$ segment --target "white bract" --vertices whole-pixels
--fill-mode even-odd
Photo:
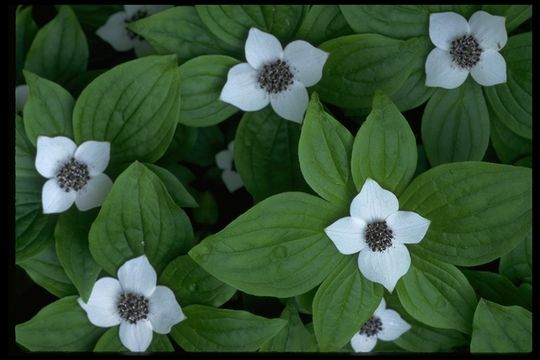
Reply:
[[[125,262],[118,270],[118,280],[111,277],[105,277],[100,279],[95,283],[87,303],[78,297],[79,304],[86,312],[90,322],[99,327],[110,327],[119,325],[119,337],[123,345],[131,351],[136,352],[146,351],[152,340],[153,332],[160,334],[169,334],[172,326],[186,319],[172,291],[167,287],[160,285],[156,286],[157,276],[147,257],[143,255]]]
[[[290,43],[283,49],[278,39],[272,35],[261,31],[255,28],[251,28],[245,45],[245,53],[247,62],[236,65],[229,70],[226,84],[221,92],[220,99],[237,107],[244,111],[256,111],[265,107],[270,103],[275,112],[280,116],[288,120],[301,123],[308,104],[308,94],[306,88],[314,85],[321,79],[323,67],[328,57],[328,53],[314,47],[305,41],[297,40]]]
[[[219,169],[223,170],[221,177],[229,192],[233,192],[237,190],[243,186],[242,180],[240,176],[237,172],[233,170],[234,152],[234,141],[229,143],[228,148],[217,153],[215,157],[216,163]]]
[[[464,83],[469,73],[478,84],[485,86],[490,86],[506,82],[507,77],[506,70],[506,63],[503,57],[499,52],[505,45],[507,41],[507,33],[505,27],[505,18],[501,16],[493,16],[484,11],[477,11],[471,17],[468,23],[462,15],[451,12],[436,13],[430,15],[429,30],[429,35],[432,42],[436,47],[428,55],[425,66],[426,76],[426,86],[450,89],[456,88]]]
[[[20,85],[15,88],[16,107],[16,113],[21,113],[23,110],[25,104],[28,97],[29,92],[29,88],[28,85]]]
[[[101,205],[112,186],[112,180],[103,173],[109,163],[110,147],[109,142],[87,141],[78,146],[70,139],[62,136],[54,137],[38,136],[37,141],[37,151],[35,165],[38,172],[49,180],[45,182],[42,191],[42,205],[44,214],[63,212],[71,207],[74,202],[79,210],[84,211]]]
[[[390,309],[386,309],[386,304],[383,298],[372,316],[351,339],[351,345],[355,352],[370,352],[375,346],[378,339],[385,341],[394,341],[411,328],[411,326],[401,318],[399,314],[395,311]]]
[[[411,263],[409,251],[404,244],[416,244],[423,239],[431,222],[416,213],[408,211],[398,211],[399,205],[397,197],[391,192],[380,187],[376,181],[368,178],[365,182],[360,192],[352,201],[350,208],[350,217],[341,218],[326,228],[325,232],[335,245],[340,253],[347,255],[359,252],[358,263],[361,273],[369,280],[383,285],[388,291],[392,292],[398,280],[407,273]]]
[[[124,11],[118,12],[110,16],[106,23],[97,30],[96,34],[105,41],[109,43],[116,51],[127,51],[133,49],[138,58],[144,56],[154,53],[152,47],[141,37],[127,28],[128,24],[132,22],[172,7],[171,5],[124,5]]]

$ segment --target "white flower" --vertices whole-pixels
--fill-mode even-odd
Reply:
[[[358,263],[360,271],[368,280],[382,284],[388,291],[392,292],[399,278],[406,274],[410,266],[411,261],[409,252],[404,244],[410,243],[415,244],[422,240],[428,229],[430,221],[413,212],[407,211],[398,211],[399,205],[397,197],[391,192],[380,187],[376,181],[368,178],[365,182],[360,192],[352,201],[350,208],[350,217],[341,218],[326,228],[325,232],[334,243],[340,253],[348,255],[359,252]]]
[[[493,16],[484,11],[478,11],[473,14],[468,22],[461,15],[451,12],[436,13],[430,15],[429,32],[430,39],[436,47],[429,54],[426,61],[426,86],[453,89],[463,84],[470,72],[475,81],[484,86],[490,86],[506,82],[506,63],[503,57],[499,52],[505,45],[507,41],[507,33],[505,27],[505,18],[501,16]]]
[[[96,34],[111,45],[117,51],[126,51],[134,49],[136,56],[140,57],[154,53],[152,47],[141,37],[127,28],[128,24],[132,22],[172,7],[171,5],[124,5],[124,11],[118,12],[110,16],[106,23],[96,31]]]
[[[232,170],[233,166],[234,156],[234,141],[229,143],[228,148],[217,153],[215,157],[216,163],[219,169],[223,170],[221,177],[229,192],[233,192],[237,190],[243,186],[242,180],[240,176],[236,171]]]
[[[385,300],[383,298],[372,316],[351,339],[351,345],[355,352],[370,352],[375,346],[378,339],[385,341],[391,341],[395,340],[412,327],[409,324],[403,320],[397,312],[386,308]]]
[[[125,262],[118,270],[118,280],[111,277],[105,277],[100,279],[95,283],[87,303],[78,298],[79,304],[86,312],[90,322],[99,327],[110,327],[119,325],[119,336],[123,345],[131,351],[136,352],[145,351],[151,343],[154,331],[160,334],[169,334],[172,326],[186,319],[172,291],[167,287],[160,285],[156,286],[157,276],[147,257],[143,255]]]
[[[25,104],[28,97],[29,89],[28,85],[20,85],[15,88],[16,109],[16,113],[18,113],[22,112]]]
[[[112,180],[103,173],[109,163],[110,146],[109,142],[87,141],[78,146],[70,139],[62,136],[54,137],[39,136],[37,140],[37,151],[35,166],[38,172],[49,180],[44,184],[42,192],[42,205],[44,214],[64,212],[75,202],[78,209],[84,211],[101,205],[112,186]]]
[[[261,31],[255,28],[251,28],[245,46],[245,53],[247,62],[236,65],[229,70],[227,81],[220,95],[220,99],[237,107],[244,111],[256,111],[265,107],[270,103],[275,112],[285,119],[301,123],[308,104],[308,94],[306,88],[314,85],[321,79],[323,67],[329,54],[314,47],[305,41],[299,40],[291,42],[283,49],[278,39],[272,35]]]

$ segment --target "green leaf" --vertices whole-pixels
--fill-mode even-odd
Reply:
[[[319,284],[334,268],[342,257],[322,230],[345,213],[344,209],[319,198],[303,193],[289,192],[273,196],[256,205],[231,223],[220,232],[205,239],[188,253],[198,264],[215,277],[236,288],[250,294],[262,296],[289,297],[304,293]]]
[[[32,6],[28,6],[21,9],[19,7],[16,11],[16,15],[15,24],[16,28],[15,32],[16,36],[16,42],[15,46],[16,54],[16,84],[24,83],[23,82],[22,70],[24,66],[24,60],[36,33],[37,33],[37,26],[32,17]]]
[[[509,279],[502,275],[487,271],[476,271],[461,269],[462,272],[467,278],[475,290],[478,296],[487,300],[492,301],[498,304],[507,306],[514,305],[518,305],[530,310],[532,309],[530,288],[524,287],[516,288]]]
[[[78,143],[88,140],[107,141],[111,142],[111,157],[109,167],[123,166],[135,160],[154,162],[164,154],[175,132],[179,110],[179,79],[175,56],[148,56],[143,58],[127,62],[117,66],[96,78],[81,94],[75,105],[73,117],[73,125],[75,138]]]
[[[121,5],[111,5],[102,4],[98,5],[70,5],[78,18],[80,23],[94,29],[98,28],[106,23],[110,16],[115,13],[124,11],[124,7]]]
[[[532,140],[520,136],[515,133],[507,126],[505,124],[503,120],[499,119],[497,115],[490,111],[491,125],[491,141],[498,158],[504,163],[512,163],[521,157],[532,153]]]
[[[302,294],[295,296],[296,305],[298,309],[298,311],[304,314],[312,314],[312,305],[314,297],[315,296],[317,291],[318,291],[318,287],[314,287],[314,288]]]
[[[524,22],[532,17],[532,5],[482,5],[482,9],[492,15],[505,16],[505,24],[507,32],[509,33],[516,29],[520,25]]]
[[[77,75],[86,71],[89,53],[88,46],[85,35],[75,15],[69,6],[60,6],[58,14],[55,18],[38,31],[26,56],[25,69],[54,82],[62,84]]]
[[[176,176],[166,169],[156,165],[148,163],[143,164],[157,175],[168,190],[169,194],[177,205],[182,208],[189,207],[198,207],[197,203],[193,197],[179,180]]]
[[[314,334],[308,331],[302,322],[294,303],[288,302],[287,305],[279,317],[287,321],[287,326],[280,330],[276,335],[261,346],[260,351],[271,352],[317,352],[318,350],[317,342]]]
[[[532,155],[529,155],[522,158],[521,158],[514,163],[515,166],[520,166],[532,168]]]
[[[241,63],[237,60],[228,56],[218,55],[204,55],[187,61],[179,67],[181,82],[181,108],[180,115],[178,120],[180,124],[198,127],[208,126],[217,124],[225,120],[239,110],[235,107],[219,100],[222,89],[226,83],[228,71],[235,65]]]
[[[401,278],[396,287],[399,299],[405,310],[417,320],[432,327],[457,330],[467,334],[471,334],[471,327],[476,301],[476,297],[473,289],[465,277],[455,266],[432,259],[427,260],[412,253],[412,264],[406,275]]]
[[[56,83],[40,77],[28,71],[23,71],[29,88],[29,95],[24,108],[24,114],[23,118],[26,132],[30,141],[36,146],[37,136],[65,136],[73,139],[72,118],[72,113],[75,100],[66,90]]]
[[[119,330],[117,325],[116,327],[109,328],[98,340],[93,350],[95,352],[130,352],[121,342],[119,336]],[[160,352],[173,352],[174,348],[167,336],[153,332],[152,337],[152,341],[145,353]]]
[[[429,161],[428,163],[426,152],[425,154],[425,149],[423,145],[419,144],[418,146],[417,144],[417,155],[418,153],[417,167],[413,176],[413,178],[417,177],[417,176],[426,171],[430,168]]]
[[[327,40],[342,36],[353,34],[353,31],[347,23],[338,6],[339,5],[312,5],[306,15],[295,37],[306,41],[315,46]]]
[[[368,280],[359,273],[357,256],[347,256],[324,281],[319,288],[313,301],[313,320],[315,332],[321,351],[337,351],[343,347],[371,316],[381,301],[383,294],[383,287]]]
[[[233,352],[256,351],[265,342],[276,335],[287,323],[284,319],[269,319],[254,315],[245,311],[221,309],[199,305],[190,305],[183,309],[187,319],[174,326],[171,332],[171,337],[187,352]]]
[[[176,162],[184,159],[191,151],[196,142],[198,135],[199,131],[197,128],[181,125],[183,124],[178,124],[175,131],[173,138],[166,152],[159,161],[160,164],[176,164]]]
[[[244,46],[247,38],[249,29],[255,27],[262,31],[272,34],[280,40],[284,46],[291,40],[299,26],[307,9],[307,5],[196,5],[195,7],[202,21],[209,31],[222,42],[225,46],[239,54],[243,54],[244,50]]]
[[[319,101],[317,93],[313,93],[306,113],[298,147],[298,153],[301,171],[306,181],[314,191],[327,200],[339,204],[350,202],[356,193],[350,172],[350,166],[353,138],[349,131],[325,110]]]
[[[478,6],[472,5],[373,5],[369,6],[361,5],[340,5],[340,9],[351,27],[357,33],[377,33],[386,36],[398,39],[406,39],[417,36],[428,35],[429,27],[429,17],[430,13],[437,12],[450,11],[459,13],[468,18]]]
[[[89,249],[88,234],[92,223],[95,219],[97,215],[98,209],[82,212],[77,209],[71,209],[59,217],[55,230],[56,248],[56,252],[59,262],[85,302],[87,302],[93,287],[101,270],[100,266],[93,259]]]
[[[405,39],[428,34],[429,15],[422,5],[378,5],[374,6],[356,5],[340,5],[341,12],[352,29],[357,33],[376,33],[398,39]]]
[[[55,248],[53,233],[47,240],[46,247],[39,253],[30,258],[18,262],[17,265],[21,266],[35,283],[42,287],[55,296],[60,297],[77,294],[77,290],[74,286],[58,259]]]
[[[210,191],[204,191],[200,193],[196,193],[196,198],[199,205],[198,207],[192,210],[192,215],[194,221],[200,224],[211,225],[216,224],[219,218],[219,207],[215,198]]]
[[[100,75],[104,73],[107,69],[99,69],[87,71],[76,76],[68,81],[64,84],[65,88],[73,97],[77,98],[86,87],[96,78]]]
[[[524,240],[519,243],[512,251],[502,256],[499,265],[499,272],[506,276],[516,284],[519,284],[523,282],[527,282],[532,284],[532,230],[526,236]]]
[[[189,220],[183,210],[176,205],[163,184],[155,174],[139,162],[135,162],[118,177],[102,206],[98,216],[92,225],[89,235],[89,245],[92,255],[98,264],[111,275],[115,275],[118,268],[128,260],[137,256],[145,254],[159,275],[168,263],[179,255],[186,253],[193,244],[193,231]]]
[[[372,111],[360,128],[354,140],[351,161],[351,170],[353,179],[357,189],[361,188],[367,178],[371,178],[375,180],[384,188],[397,194],[401,193],[412,177],[416,169],[417,161],[417,151],[415,137],[407,121],[388,97],[381,92],[376,92],[373,102],[373,107]]]
[[[57,215],[46,215],[42,213],[42,204],[41,200],[42,192],[42,187],[46,180],[35,170],[35,164],[36,149],[28,139],[26,135],[22,118],[16,116],[15,123],[16,127],[15,154],[15,239],[16,262],[20,262],[30,258],[39,253],[48,245],[50,239],[53,235]]]
[[[219,307],[228,301],[235,293],[236,289],[220,281],[208,273],[203,269],[188,256],[184,255],[178,257],[168,264],[159,279],[159,283],[168,287],[173,291],[183,306],[194,304],[199,304]]]
[[[484,91],[489,104],[494,113],[505,126],[520,137],[528,139],[532,139],[532,33],[528,32],[510,37],[507,44],[501,51],[507,63],[507,82],[502,84],[489,87],[484,87]]]
[[[392,295],[388,295],[384,296],[387,303],[387,308],[397,311],[402,318],[411,326],[411,329],[403,334],[393,342],[402,349],[412,352],[445,352],[453,350],[457,348],[468,346],[468,340],[463,334],[455,330],[435,328],[424,324],[411,317],[405,310],[400,303],[396,294]]]
[[[346,36],[330,40],[322,44],[319,48],[330,53],[324,68],[322,79],[315,87],[321,99],[334,105],[350,109],[367,108],[371,106],[372,97],[377,89],[384,91],[387,95],[391,96],[400,89],[416,67],[417,58],[422,55],[426,46],[426,38],[415,38],[405,41],[397,40],[374,34],[363,34]]]
[[[30,351],[91,351],[99,337],[105,332],[105,329],[94,326],[89,321],[86,314],[77,302],[77,296],[72,296],[60,299],[48,305],[42,309],[31,320],[15,326],[16,341]]]
[[[481,299],[474,315],[473,330],[470,349],[472,353],[496,352],[503,353],[528,352],[532,352],[532,313],[518,306],[514,306],[506,307]]]
[[[161,54],[176,54],[179,60],[183,62],[200,55],[213,54],[222,54],[227,52],[222,44],[207,30],[193,6],[176,6],[139,20],[129,24],[130,29],[143,37]]]
[[[242,118],[236,132],[235,140],[235,164],[245,186],[253,197],[255,202],[259,202],[272,195],[287,191],[303,191],[308,189],[301,172],[298,157],[298,144],[300,136],[301,126],[296,123],[282,119],[269,106],[258,112],[247,112]]]
[[[431,221],[427,234],[421,242],[413,247],[420,247],[430,257],[461,266],[472,266],[487,263],[510,251],[527,235],[531,225],[531,169],[527,168],[481,162],[465,162],[440,165],[425,172],[413,180],[400,197],[401,209],[414,211]]]
[[[469,78],[463,85],[455,89],[449,90],[438,88],[427,103],[422,119],[422,125],[421,129],[422,139],[428,159],[433,166],[448,162],[469,161],[479,161],[483,158],[489,143],[490,126],[488,109],[480,86]]]

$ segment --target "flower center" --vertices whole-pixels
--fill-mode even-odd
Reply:
[[[136,324],[139,320],[146,319],[149,313],[149,300],[142,295],[138,295],[131,293],[125,293],[121,295],[119,300],[117,304],[117,308],[121,318],[127,321],[132,324]]]
[[[87,184],[90,177],[87,165],[83,163],[77,161],[73,158],[72,158],[61,167],[56,176],[56,179],[59,186],[67,192],[71,190],[77,191],[83,188]]]
[[[388,227],[385,221],[381,221],[368,224],[365,233],[365,237],[367,244],[372,251],[383,251],[387,248],[392,245],[392,241],[394,237],[392,230]]]
[[[369,337],[377,335],[383,329],[382,324],[382,322],[379,317],[373,316],[360,328],[359,334],[363,335],[367,335]]]
[[[140,40],[143,40],[143,38],[129,29],[127,27],[128,24],[135,21],[148,16],[147,12],[143,10],[138,10],[136,13],[129,18],[126,18],[124,21],[126,25],[126,30],[128,34],[128,35],[132,40],[136,38]]]
[[[261,88],[265,89],[269,94],[276,94],[286,90],[289,86],[293,84],[293,80],[294,76],[289,65],[284,60],[279,59],[274,62],[265,64],[259,72],[257,80]]]
[[[478,63],[482,50],[475,38],[471,35],[464,35],[464,36],[454,39],[451,44],[450,49],[450,54],[454,63],[458,65],[459,67],[469,69]]]

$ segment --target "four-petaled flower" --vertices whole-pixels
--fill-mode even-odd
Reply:
[[[112,186],[112,180],[103,173],[109,163],[110,147],[109,142],[87,141],[78,146],[70,139],[62,136],[54,137],[38,136],[37,141],[37,151],[35,166],[38,172],[49,180],[45,182],[42,191],[42,199],[43,213],[60,213],[71,207],[74,202],[79,210],[85,211],[101,205]]]
[[[131,351],[138,352],[145,351],[151,343],[154,331],[160,334],[168,334],[172,326],[186,319],[172,291],[167,287],[160,285],[156,286],[157,276],[147,257],[143,255],[125,262],[118,270],[118,280],[111,277],[103,277],[95,283],[87,304],[80,297],[77,301],[86,312],[90,322],[99,327],[110,327],[119,325],[119,337],[123,345]]]
[[[154,53],[152,47],[140,36],[127,28],[128,24],[135,21],[172,7],[171,5],[124,5],[124,11],[118,12],[110,16],[106,23],[97,30],[96,34],[111,45],[117,51],[126,51],[134,49],[136,56],[140,57]]]
[[[385,341],[391,341],[395,340],[412,327],[408,323],[404,321],[396,311],[386,308],[385,300],[383,298],[372,316],[351,339],[351,345],[355,352],[370,352],[375,346],[378,339]]]
[[[270,103],[275,112],[280,116],[288,120],[301,123],[308,104],[308,94],[306,88],[314,85],[321,79],[323,67],[329,54],[315,47],[305,41],[297,40],[290,43],[283,49],[278,39],[272,35],[261,31],[255,28],[251,28],[245,46],[245,54],[247,62],[236,65],[229,70],[226,84],[221,92],[220,99],[237,107],[244,111],[256,111],[265,107]]]
[[[326,234],[334,243],[340,253],[348,255],[359,252],[358,263],[361,273],[369,280],[382,284],[388,291],[392,292],[399,278],[406,274],[410,266],[411,260],[408,250],[404,244],[415,244],[422,240],[428,229],[430,221],[413,212],[407,211],[398,211],[399,205],[397,197],[391,192],[382,188],[376,181],[367,178],[360,192],[352,201],[350,208],[350,216],[339,219],[325,229]]]
[[[234,141],[231,141],[228,146],[226,150],[223,150],[217,153],[215,157],[216,163],[219,169],[223,170],[221,177],[229,192],[233,192],[242,187],[243,183],[241,177],[237,172],[233,170],[234,154]]]
[[[428,55],[425,66],[426,76],[426,86],[450,89],[456,88],[464,83],[469,73],[478,84],[485,86],[490,86],[506,82],[506,63],[503,57],[499,52],[505,45],[507,41],[507,33],[505,27],[505,18],[501,16],[493,16],[484,11],[478,11],[473,14],[468,22],[461,15],[451,12],[436,13],[430,15],[429,30],[429,35],[432,42],[436,47]]]

